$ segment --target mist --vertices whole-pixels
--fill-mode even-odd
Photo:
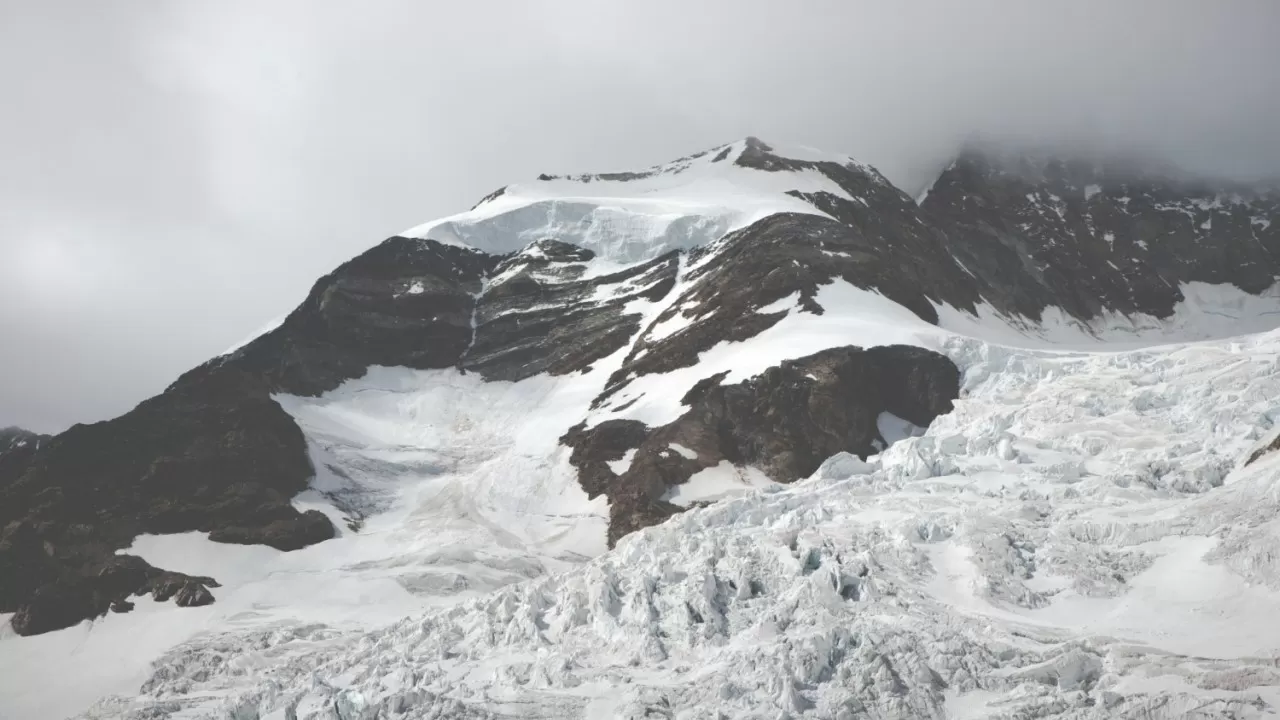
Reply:
[[[847,153],[876,166],[904,190],[924,185],[967,138],[1112,147],[1167,159],[1193,172],[1238,178],[1280,175],[1280,142],[1273,127],[1280,114],[1280,5],[1269,0],[1229,2],[767,2],[760,0],[637,3],[603,0],[503,3],[376,2],[0,2],[0,279],[0,422],[48,432],[117,415],[298,303],[316,278],[390,234],[466,208],[494,188],[540,174],[637,169],[749,135]]]

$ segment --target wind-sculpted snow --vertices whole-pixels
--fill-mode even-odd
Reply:
[[[946,341],[943,350],[965,371],[961,399],[920,437],[908,437],[867,462],[838,454],[809,479],[694,509],[622,540],[616,549],[576,570],[525,582],[367,634],[303,625],[250,635],[222,635],[181,646],[162,658],[139,698],[103,702],[84,717],[277,719],[460,718],[1204,718],[1273,716],[1280,701],[1280,626],[1272,622],[1280,601],[1280,493],[1272,481],[1280,467],[1270,456],[1237,470],[1248,451],[1271,437],[1280,387],[1280,331],[1251,338],[1105,354],[1015,350],[960,337]]]

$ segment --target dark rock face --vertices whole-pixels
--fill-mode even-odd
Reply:
[[[33,453],[43,442],[48,440],[51,436],[33,432],[17,427],[0,428],[0,455],[26,448],[30,448]]]
[[[214,601],[215,581],[154,569],[139,558],[116,554],[140,534],[206,531],[214,541],[265,544],[288,551],[329,539],[336,532],[325,514],[296,511],[291,502],[313,475],[303,433],[271,396],[277,393],[316,396],[379,365],[427,369],[456,368],[494,381],[588,371],[600,360],[631,348],[595,405],[606,405],[636,377],[694,365],[699,354],[723,342],[745,340],[769,329],[787,314],[760,310],[793,295],[799,312],[822,314],[821,288],[837,281],[877,292],[933,323],[938,302],[968,311],[983,301],[1006,313],[1037,319],[1051,305],[1084,320],[1108,310],[1167,316],[1180,299],[1179,282],[1232,283],[1251,293],[1270,286],[1280,267],[1280,194],[1219,185],[1177,182],[1129,168],[1053,161],[1009,160],[971,151],[941,175],[921,207],[867,166],[786,159],[753,138],[731,162],[734,146],[720,147],[641,172],[575,177],[576,182],[627,181],[683,173],[696,163],[729,163],[764,172],[803,171],[825,175],[841,192],[792,193],[827,215],[775,214],[686,255],[675,251],[600,277],[585,272],[593,253],[549,236],[512,255],[492,255],[432,240],[392,237],[321,278],[278,329],[184,374],[162,393],[115,420],[75,427],[53,438],[12,430],[0,430],[0,612],[14,612],[13,626],[24,635],[56,629],[111,611],[128,612],[133,594],[149,593],[190,607]],[[587,494],[611,499],[610,541],[682,510],[662,498],[697,471],[724,462],[757,466],[782,483],[807,475],[835,451],[868,454],[880,440],[875,417],[886,411],[922,426],[949,409],[957,383],[956,369],[943,357],[914,348],[834,349],[774,368],[747,382],[725,386],[715,377],[688,391],[685,415],[660,429],[621,419],[571,430],[564,438]],[[667,307],[648,328],[634,309],[642,301],[663,301]],[[608,465],[631,452],[634,460],[620,476]],[[588,209],[567,207],[565,217],[587,223]],[[696,459],[671,450],[672,442],[696,453]]]
[[[95,564],[82,573],[61,578],[58,582],[49,582],[38,586],[10,621],[14,630],[23,635],[37,634],[71,626],[86,618],[95,617],[109,611],[128,612],[134,605],[125,598],[134,595],[151,594],[158,602],[179,595],[179,604],[190,606],[213,603],[213,596],[207,588],[219,586],[213,579],[159,571],[135,556],[117,555]]]
[[[433,242],[394,236],[320,279],[304,302],[290,314],[281,327],[235,352],[187,374],[215,371],[226,366],[257,376],[273,391],[315,396],[339,386],[345,380],[362,376],[370,365],[403,366],[418,369],[435,369],[456,366],[471,343],[476,300],[486,276],[502,258]]]
[[[12,481],[22,474],[40,447],[52,436],[34,433],[18,427],[0,428],[0,490],[8,482]]]
[[[578,470],[580,483],[590,499],[608,492],[611,484],[617,476],[609,466],[608,462],[621,460],[629,450],[639,448],[649,434],[649,428],[641,422],[632,420],[608,420],[590,428],[580,425],[573,427],[560,441],[572,449],[570,461]]]
[[[58,629],[109,611],[129,611],[128,597],[161,582],[156,597],[192,606],[214,601],[203,585],[132,558],[127,582],[102,572],[138,534],[204,531],[217,542],[267,545],[291,551],[331,538],[336,533],[328,518],[317,511],[299,513],[290,503],[314,474],[301,430],[271,397],[273,392],[315,396],[363,374],[372,365],[472,370],[491,380],[519,380],[535,374],[576,372],[623,347],[639,329],[639,316],[623,310],[632,299],[658,300],[673,288],[679,261],[674,252],[610,275],[581,279],[590,251],[548,239],[506,258],[433,242],[394,236],[318,281],[305,301],[275,330],[236,351],[185,373],[163,393],[113,421],[74,427],[53,439],[38,438],[0,454],[0,526],[9,528],[0,544],[0,612],[17,612],[12,626],[24,635]]]
[[[724,341],[741,341],[759,334],[786,316],[784,312],[762,313],[758,310],[795,293],[802,310],[822,315],[823,309],[815,300],[820,287],[841,279],[858,288],[873,290],[904,306],[928,322],[938,322],[933,303],[945,303],[971,312],[980,298],[972,277],[949,255],[945,234],[921,221],[915,202],[870,169],[846,166],[831,162],[805,162],[773,156],[764,144],[752,139],[736,163],[764,171],[812,171],[824,173],[850,197],[827,194],[799,195],[832,217],[787,213],[769,216],[692,255],[690,264],[706,260],[686,277],[691,286],[639,338],[622,367],[614,374],[606,397],[624,388],[629,378],[694,365],[699,354]],[[681,319],[689,325],[676,333],[655,339],[653,328]]]
[[[516,381],[544,372],[557,375],[581,370],[626,346],[640,329],[640,314],[625,312],[625,306],[634,299],[659,300],[673,289],[680,261],[675,251],[609,275],[582,280],[586,262],[595,256],[591,251],[554,240],[542,240],[499,264],[477,303],[475,341],[467,350],[460,367],[479,372],[485,379]]]
[[[1277,436],[1266,444],[1252,452],[1247,458],[1244,463],[1246,467],[1266,456],[1276,452],[1280,450],[1280,436]]]
[[[260,380],[229,369],[204,376],[194,376],[113,421],[72,428],[44,444],[21,473],[0,488],[0,521],[6,529],[0,548],[5,590],[0,596],[0,610],[19,613],[14,622],[15,629],[49,628],[49,621],[74,623],[94,614],[72,617],[71,609],[96,608],[96,614],[141,587],[143,582],[117,581],[102,568],[112,568],[113,553],[139,534],[242,528],[249,542],[269,542],[283,548],[299,546],[299,534],[327,539],[333,532],[327,519],[315,512],[300,514],[289,501],[306,486],[311,473],[302,434],[289,416],[270,399]],[[36,608],[57,598],[57,612]]]
[[[867,457],[885,445],[876,421],[885,411],[922,427],[950,409],[959,392],[960,372],[947,357],[916,347],[886,346],[869,348],[841,347],[787,362],[743,383],[722,386],[723,374],[698,383],[682,400],[689,410],[667,426],[650,429],[635,421],[611,421],[592,428],[576,427],[561,440],[574,449],[571,459],[590,494],[604,493],[610,498],[610,543],[635,530],[656,523],[683,509],[663,500],[672,487],[685,482],[698,471],[726,462],[757,467],[775,481],[786,483],[808,476],[828,457],[842,451]],[[608,461],[620,459],[629,448],[637,450],[630,466],[619,476],[610,471]],[[697,456],[673,450],[673,444]]]
[[[1133,164],[1081,162],[1007,157],[975,150],[965,153],[939,177],[920,207],[929,222],[946,230],[949,251],[977,278],[982,296],[999,310],[1038,320],[1045,307],[1057,306],[1078,319],[1089,320],[1105,310],[1167,317],[1183,296],[1177,285],[1192,281],[1234,285],[1253,294],[1270,287],[1280,270],[1280,194],[1221,183],[1182,181],[1136,168]]]
[[[65,627],[113,608],[126,612],[129,595],[157,590],[156,597],[191,605],[212,603],[211,579],[194,579],[156,569],[135,557],[122,567],[115,551],[128,546],[137,534],[207,531],[213,541],[266,544],[286,551],[332,538],[335,531],[327,517],[317,511],[297,512],[290,500],[306,488],[313,473],[301,430],[270,396],[277,392],[313,395],[330,389],[378,364],[438,369],[458,365],[471,342],[475,297],[498,258],[432,242],[392,238],[319,280],[306,300],[276,330],[229,355],[217,358],[183,375],[164,392],[112,421],[74,427],[39,444],[38,450],[18,462],[15,455],[0,456],[0,572],[0,612],[17,612],[11,624],[19,633],[30,634]]]

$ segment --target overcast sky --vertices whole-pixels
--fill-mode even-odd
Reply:
[[[1194,169],[1237,175],[1280,172],[1280,2],[1242,1],[787,2],[783,0],[413,2],[0,0],[0,421],[47,431],[115,416],[296,304],[317,277],[391,233],[468,207],[492,189],[540,173],[631,170],[752,134],[856,155],[903,185],[921,184],[970,133],[1033,139],[1086,138],[1154,151]]]

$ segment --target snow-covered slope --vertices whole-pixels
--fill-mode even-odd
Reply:
[[[266,377],[271,399],[300,428],[314,476],[291,507],[327,516],[337,537],[293,551],[211,542],[207,531],[140,535],[114,548],[164,570],[217,579],[215,604],[185,609],[135,594],[135,609],[33,637],[0,635],[0,718],[63,717],[110,693],[87,717],[282,719],[426,717],[1186,717],[1269,712],[1269,655],[1280,639],[1248,628],[1275,606],[1268,459],[1235,471],[1277,418],[1280,298],[1172,275],[1181,299],[1159,314],[1103,309],[1087,318],[1052,305],[1031,316],[1016,312],[1024,290],[990,293],[1005,269],[973,264],[981,242],[968,236],[963,262],[949,251],[946,233],[873,170],[848,158],[746,140],[641,172],[554,178],[504,188],[470,211],[407,231],[324,278],[298,312],[192,374]],[[834,456],[809,479],[787,486],[755,464],[701,456],[708,448],[733,456],[730,440],[668,438],[690,411],[692,388],[750,383],[814,353],[849,346],[918,346],[949,357],[964,378],[955,409],[923,428],[888,411],[870,415],[875,457]],[[596,466],[608,487],[594,487],[567,436],[609,430],[628,437]],[[636,502],[637,528],[685,511],[607,547],[631,480],[654,481],[658,496]],[[936,195],[965,208],[957,183],[941,183]]]
[[[703,717],[1260,717],[1272,714],[1280,696],[1273,658],[1280,645],[1271,617],[1280,605],[1280,576],[1273,565],[1280,521],[1271,459],[1237,471],[1238,460],[1273,426],[1280,392],[1280,332],[1234,341],[1101,354],[1015,350],[957,337],[942,346],[968,372],[957,411],[866,463],[848,455],[832,458],[809,481],[773,487],[686,514],[625,539],[616,550],[574,571],[527,582],[370,633],[328,629],[309,623],[246,636],[221,635],[184,645],[163,658],[142,699],[107,703],[89,716],[220,718]]]
[[[768,215],[786,212],[828,216],[813,205],[794,194],[823,192],[852,199],[836,181],[812,167],[780,172],[752,170],[737,163],[745,154],[764,146],[759,140],[746,139],[639,172],[560,177],[544,176],[534,183],[508,185],[469,211],[407,230],[402,235],[461,245],[494,254],[513,253],[540,239],[551,238],[589,249],[606,265],[629,264],[651,259],[671,250],[691,250],[711,243]],[[811,162],[830,162],[857,169],[884,182],[875,170],[846,157],[798,147],[794,153],[771,147],[779,156]]]

